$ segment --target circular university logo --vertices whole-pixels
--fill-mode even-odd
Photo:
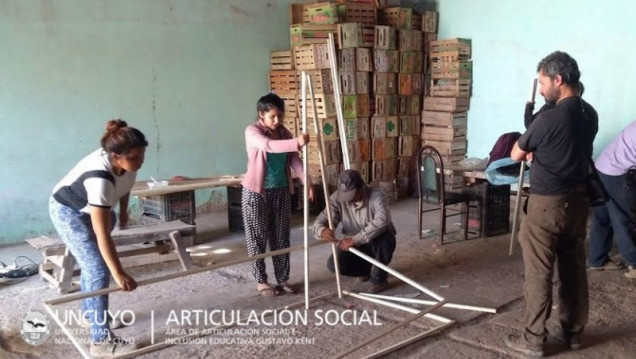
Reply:
[[[21,322],[20,332],[24,341],[29,344],[35,346],[43,344],[48,339],[51,330],[50,325],[50,320],[48,316],[37,310],[31,310],[24,315]]]

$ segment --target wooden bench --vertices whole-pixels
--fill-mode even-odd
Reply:
[[[148,226],[133,227],[122,230],[117,229],[112,232],[113,239],[117,247],[150,242],[160,242],[169,239],[170,244],[158,244],[151,247],[117,251],[120,258],[156,252],[163,253],[174,249],[184,271],[193,267],[187,248],[193,246],[193,238],[195,231],[195,226],[178,221],[171,221]],[[60,246],[53,248],[47,248],[44,252],[44,261],[40,264],[39,273],[43,279],[49,281],[62,294],[79,290],[79,285],[73,281],[73,277],[78,275],[80,270],[75,268],[76,264],[75,259],[66,246]]]

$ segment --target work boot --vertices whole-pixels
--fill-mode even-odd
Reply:
[[[99,343],[92,343],[89,351],[91,356],[97,358],[109,357],[122,355],[133,351],[138,348],[133,342],[117,337],[113,336],[110,332],[107,337],[103,341]]]
[[[504,336],[504,340],[507,347],[519,353],[524,354],[528,358],[539,358],[543,357],[544,353],[542,344],[532,344],[527,341],[522,335],[518,334],[509,334]]]
[[[372,283],[371,287],[369,289],[369,293],[375,294],[383,291],[388,287],[388,283],[387,282],[384,282],[380,283]]]
[[[560,325],[552,327],[548,330],[550,335],[555,339],[566,344],[570,350],[579,350],[582,348],[581,341],[581,336],[580,332],[568,332],[564,331]]]
[[[624,268],[624,265],[620,262],[615,262],[611,260],[610,260],[601,266],[589,266],[588,269],[592,271],[596,271],[615,270],[619,270]]]

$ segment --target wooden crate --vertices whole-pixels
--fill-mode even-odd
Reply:
[[[386,138],[386,127],[388,118],[385,116],[373,116],[371,119],[371,124],[370,128],[371,132],[370,134],[371,138],[376,139],[382,139]]]
[[[398,96],[398,114],[399,116],[408,115],[408,97],[410,96]]]
[[[466,126],[456,126],[452,127],[440,126],[426,125],[422,127],[421,138],[425,140],[438,141],[453,141],[459,139],[466,139]]]
[[[408,97],[408,109],[409,109],[407,114],[412,115],[419,115],[420,114],[422,109],[422,105],[421,101],[422,97],[421,95],[414,95]]]
[[[374,138],[370,141],[372,141],[372,150],[371,159],[374,161],[381,161],[385,159],[386,157],[386,148],[385,148],[387,140],[386,138]]]
[[[371,174],[371,180],[372,182],[379,181],[385,181],[385,161],[383,160],[375,160],[371,162],[372,171]]]
[[[366,161],[370,161],[371,159],[371,155],[372,147],[371,143],[372,140],[368,139],[366,140],[359,140],[358,143],[359,148],[360,152],[361,161],[365,162]]]
[[[305,5],[303,11],[306,15],[305,23],[312,24],[335,24],[341,21],[340,20],[338,10],[336,4],[328,2],[320,2],[320,3]]]
[[[445,166],[457,166],[465,157],[465,153],[455,153],[457,154],[445,155],[441,155],[442,159],[442,163],[443,162]]]
[[[443,40],[431,41],[430,46],[430,58],[442,62],[451,62],[470,59],[471,55],[471,39],[456,38]]]
[[[373,65],[372,54],[371,49],[365,48],[356,48],[355,50],[356,56],[355,54],[356,67],[355,71],[366,72],[373,72]]]
[[[386,126],[386,137],[389,138],[397,138],[399,135],[399,117],[397,116],[387,116],[386,119],[387,119]]]
[[[370,94],[370,72],[341,72],[341,89],[342,94],[350,95],[359,94]]]
[[[358,145],[357,141],[348,141],[347,144],[347,149],[350,163],[351,162],[360,162],[362,161],[361,156],[360,149]]]
[[[423,21],[423,15],[416,12],[414,10],[412,16],[411,21],[411,29],[416,30],[421,32],[422,25]]]
[[[354,72],[357,68],[356,53],[358,49],[356,48],[344,48],[339,51],[339,71],[345,71]]]
[[[297,101],[298,99],[296,94],[294,93],[279,93],[281,94],[277,94],[283,101],[284,102],[285,110],[285,117],[291,117],[289,118],[298,117],[297,105]]]
[[[472,79],[472,60],[467,60],[465,61],[439,62],[431,62],[431,73],[432,79]]]
[[[411,136],[419,133],[415,130],[418,128],[419,116],[411,115],[406,115],[404,116],[399,116],[399,136]]]
[[[292,47],[306,45],[308,44],[325,43],[328,38],[329,33],[337,34],[337,25],[335,24],[318,25],[312,24],[295,24],[290,27],[290,38]]]
[[[393,157],[395,158],[387,158],[385,161],[385,168],[384,181],[388,181],[392,182],[394,181],[397,174],[398,169],[398,165],[397,158]]]
[[[323,42],[321,43],[312,44],[294,47],[293,51],[295,64],[297,70],[303,70],[326,69],[330,68],[327,42]]]
[[[371,25],[375,25],[377,22],[377,10],[375,4],[371,3],[362,3],[348,2],[338,6],[339,15],[342,22],[354,22],[366,24]]]
[[[418,95],[422,94],[423,90],[423,78],[422,74],[407,74],[399,73],[398,76],[398,94],[406,96]]]
[[[368,95],[365,94],[361,95],[343,95],[343,114],[344,118],[370,117],[369,108],[369,99]]]
[[[354,162],[350,163],[350,169],[357,171],[358,171],[361,177],[365,183],[369,183],[369,164],[368,160],[363,162]]]
[[[271,91],[277,94],[287,93],[291,93],[295,94],[300,88],[300,85],[297,83],[296,72],[295,70],[281,70],[277,71],[269,71],[269,86]]]
[[[423,69],[424,59],[424,53],[421,51],[400,51],[400,73],[422,73]]]
[[[430,111],[425,109],[422,113],[422,132],[425,126],[433,125],[451,127],[467,127],[467,114],[465,113],[440,112],[436,111]]]
[[[423,43],[423,33],[418,30],[399,30],[399,51],[422,51]]]
[[[434,11],[425,11],[423,15],[422,26],[422,31],[426,33],[437,33],[438,23],[438,13]]]
[[[337,123],[337,119],[335,118],[318,119],[318,126],[320,131],[322,135],[323,141],[335,141],[339,139],[339,135]],[[312,141],[316,141],[317,139],[316,133],[314,129],[315,127],[312,119],[310,122],[309,120],[307,125],[308,129],[308,133],[310,134]]]
[[[346,140],[350,141],[356,141],[370,138],[370,122],[369,118],[365,117],[350,119],[344,119],[345,125]]]
[[[291,3],[289,7],[290,11],[290,24],[305,24],[308,19],[308,15],[305,8],[305,5],[310,4],[314,4],[320,2],[317,0],[312,1],[308,1],[300,3]]]
[[[340,164],[325,165],[325,178],[328,185],[333,186],[337,186],[338,181],[338,177],[341,168]],[[308,167],[307,171],[309,177],[314,184],[321,184],[323,183],[322,179],[321,168],[319,164],[313,164]]]
[[[399,52],[396,50],[391,50],[373,49],[374,63],[374,67],[376,72],[386,72],[397,73],[399,70]]]
[[[293,137],[297,137],[300,133],[299,120],[298,118],[294,117],[285,116],[282,123],[284,127],[290,131]]]
[[[421,132],[422,123],[422,119],[421,115],[411,115],[414,116],[414,121],[413,135],[419,135]]]
[[[425,145],[430,145],[436,148],[440,154],[448,156],[453,155],[465,154],[467,145],[467,141],[464,139],[459,139],[452,141],[443,141],[425,140],[423,141]]]
[[[375,43],[375,25],[370,25],[364,24],[363,27],[363,39],[364,43],[363,47],[368,48],[373,48]]]
[[[295,68],[294,61],[293,52],[290,50],[286,50],[282,51],[272,51],[270,54],[270,70],[292,70]]]
[[[397,102],[398,98],[397,95],[375,95],[375,114],[381,116],[392,116],[397,115]]]
[[[310,70],[296,71],[298,90],[299,94],[302,90],[302,73],[303,71],[310,76],[312,86],[314,94],[333,94],[333,84],[330,69],[321,69],[319,70]]]
[[[400,30],[412,30],[412,23],[413,11],[411,8],[399,7],[391,7],[383,9],[381,17],[381,23],[385,25],[389,25],[394,27]]]
[[[413,161],[413,156],[408,156],[410,157],[397,157],[397,176],[409,176],[410,171],[411,161]]]
[[[431,96],[438,97],[470,97],[471,89],[471,80],[449,79],[440,79],[436,80],[432,80],[431,83],[430,92]]]
[[[391,50],[397,49],[397,43],[398,45],[397,36],[398,34],[396,29],[390,26],[386,26],[376,25],[374,28],[374,43],[373,47],[376,49]]]
[[[337,33],[339,45],[339,48],[343,49],[346,48],[355,48],[364,46],[364,35],[363,28],[362,24],[358,23],[342,23],[337,25]]]
[[[324,145],[323,150],[324,150],[323,157],[326,165],[339,164],[342,160],[342,155],[340,145],[340,141],[324,141]],[[320,164],[319,151],[318,145],[315,141],[308,144],[308,163],[316,164]]]
[[[397,156],[398,149],[397,144],[397,138],[386,138],[385,141],[385,159],[394,158]]]
[[[427,54],[427,55],[430,59],[430,43],[438,40],[438,34],[436,33],[425,33],[427,32],[423,33],[423,49]]]
[[[407,156],[411,156],[415,154],[414,152],[415,148],[415,143],[420,142],[420,138],[412,136],[400,136],[398,139],[399,143],[398,144],[398,156],[402,157]]]
[[[316,107],[317,118],[328,118],[336,116],[336,111],[334,95],[332,94],[314,94],[315,101]],[[307,118],[313,118],[313,106],[308,92],[306,93],[307,111]],[[302,95],[297,95],[297,105],[298,103],[297,113],[300,115],[297,117],[302,117]]]
[[[374,78],[374,93],[378,95],[391,94],[397,94],[397,74],[393,73],[386,73],[376,72],[373,74]]]
[[[454,113],[459,112],[466,112],[469,108],[469,98],[465,97],[428,97],[428,96],[424,98],[424,107],[423,107],[425,111],[435,111],[450,112]]]

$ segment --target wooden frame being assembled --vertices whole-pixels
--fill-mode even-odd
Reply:
[[[388,306],[392,308],[408,312],[414,314],[403,321],[390,328],[336,356],[336,358],[342,358],[366,345],[386,336],[398,329],[422,317],[426,317],[441,322],[442,324],[425,332],[393,345],[367,357],[374,358],[385,355],[393,351],[439,332],[454,324],[453,320],[430,313],[442,307],[491,312],[497,312],[491,309],[447,303],[444,298],[397,271],[381,263],[352,247],[349,251],[366,261],[388,272],[417,289],[435,299],[435,301],[410,300],[414,303],[432,305],[428,309],[422,310],[404,306],[391,301],[406,301],[405,298],[355,293],[341,290],[335,244],[332,243],[336,271],[337,293],[340,299],[344,294],[354,298]],[[137,282],[139,287],[188,276],[259,259],[300,250],[304,250],[305,302],[291,304],[282,309],[290,309],[304,305],[305,309],[309,309],[310,300],[309,295],[309,287],[308,248],[327,243],[323,241],[308,242],[308,186],[304,186],[305,221],[304,238],[303,245],[296,246],[206,267],[193,268],[185,271],[149,279]],[[52,308],[54,306],[75,301],[82,299],[121,291],[120,287],[111,287],[91,292],[74,294],[44,302],[44,307],[78,350],[83,357],[87,358],[91,357],[87,349],[82,346],[79,341],[60,319]],[[219,329],[232,327],[244,319],[240,319],[227,325],[217,326],[179,337],[174,340],[153,344],[113,358],[128,358],[172,346],[187,339],[210,335],[208,329]],[[322,137],[317,124],[317,117],[314,112],[314,124],[318,138],[322,179],[325,184],[325,178]],[[324,185],[324,191],[329,228],[333,230],[333,226],[329,204],[329,189]],[[305,86],[309,86],[311,99],[313,99],[313,92],[310,79],[303,71],[303,101],[307,101],[304,94]],[[336,292],[313,298],[314,302],[335,296]],[[307,174],[307,150],[304,146],[303,166]],[[303,131],[306,132],[306,113],[304,109],[303,116]],[[330,34],[330,45],[333,46],[333,39]],[[332,81],[337,82],[338,77],[334,76]],[[346,141],[342,151],[346,152]],[[347,157],[345,168],[349,165]],[[277,311],[270,311],[271,315]],[[335,56],[331,57],[335,62]]]

